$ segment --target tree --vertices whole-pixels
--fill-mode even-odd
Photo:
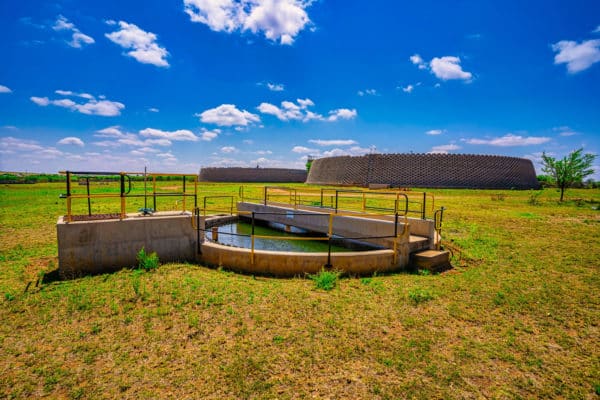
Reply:
[[[572,152],[567,156],[560,160],[558,160],[543,153],[542,156],[542,162],[543,164],[542,171],[550,175],[555,183],[560,189],[560,201],[563,202],[564,193],[565,189],[576,183],[581,183],[584,178],[594,173],[592,165],[596,156],[592,154],[583,154],[583,147]]]

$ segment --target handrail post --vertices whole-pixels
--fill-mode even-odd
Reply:
[[[185,211],[186,205],[186,175],[183,175],[183,185],[182,183],[183,188],[182,195],[183,195],[182,204],[182,211]]]
[[[120,174],[120,188],[121,208],[120,219],[124,219],[125,217],[125,175],[122,171]]]
[[[264,204],[266,207],[267,203],[267,196],[268,188],[266,185],[264,188],[264,192],[263,196],[264,196],[263,202],[264,200]]]
[[[338,192],[340,191],[336,190],[335,203],[335,213],[337,213],[338,207],[338,197],[339,193]]]
[[[153,175],[153,209],[155,213],[157,211],[156,202],[156,175]]]
[[[207,202],[207,198],[206,195],[203,199],[203,206],[204,216],[206,219],[207,211],[206,213],[207,209],[206,210]]]
[[[320,191],[320,208],[323,208],[323,188],[321,188]]]
[[[255,213],[253,210],[251,214],[252,219],[251,228],[251,264],[254,265],[255,257],[254,258],[255,238]]]
[[[364,213],[366,210],[366,192],[363,192],[362,195],[362,212]]]
[[[197,224],[196,229],[197,227],[197,254],[202,255],[202,252],[200,240],[200,215],[199,208],[197,207],[195,207],[195,211]]]
[[[426,192],[423,192],[423,196],[422,213],[422,219],[426,219]]]
[[[90,192],[89,181],[89,177],[86,177],[86,184],[87,194],[88,212],[88,216],[91,216],[91,205]]]

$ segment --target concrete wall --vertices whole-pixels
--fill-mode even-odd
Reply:
[[[196,232],[191,225],[191,213],[158,212],[151,216],[139,216],[132,214],[123,220],[103,220],[74,222],[66,223],[61,216],[57,223],[57,227],[59,262],[59,272],[62,277],[69,278],[85,274],[105,272],[131,266],[137,265],[136,254],[143,246],[148,253],[153,252],[157,253],[161,262],[187,261],[195,262],[197,246],[196,241]]]
[[[521,189],[539,188],[532,162],[527,159],[503,156],[440,154],[373,154],[356,157],[350,156],[332,157],[314,160],[307,178],[307,183],[313,184],[369,186],[369,184],[379,184],[403,187],[456,188]]]
[[[307,172],[304,170],[289,169],[273,168],[240,168],[236,167],[228,168],[207,167],[200,170],[199,181],[214,182],[285,182],[289,183],[294,182],[305,182],[307,177]]]
[[[327,253],[280,252],[256,250],[253,258],[250,249],[232,247],[206,241],[202,246],[202,252],[201,261],[206,264],[217,267],[221,266],[235,271],[253,274],[281,276],[283,277],[302,276],[308,273],[313,274],[319,272],[327,262]],[[391,272],[399,269],[398,264],[394,263],[395,259],[393,250],[374,250],[374,251],[339,253],[332,253],[331,258],[332,269],[354,275],[370,275],[376,272]]]

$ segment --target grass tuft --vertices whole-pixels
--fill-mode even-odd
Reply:
[[[138,253],[136,258],[138,262],[138,268],[148,271],[153,270],[158,268],[159,264],[159,259],[157,253],[153,252],[149,254],[147,254],[143,246]]]
[[[323,269],[318,274],[310,275],[309,274],[309,278],[313,280],[317,289],[321,289],[326,291],[330,291],[335,287],[340,274],[335,271],[327,271]]]

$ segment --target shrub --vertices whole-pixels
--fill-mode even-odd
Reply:
[[[149,254],[147,254],[143,246],[137,254],[138,268],[143,269],[147,271],[152,270],[158,268],[159,264],[159,259],[157,253],[153,252]]]
[[[309,278],[313,280],[315,284],[316,288],[321,289],[328,291],[334,288],[336,285],[337,280],[339,276],[339,272],[322,270],[317,274],[313,275],[309,275]]]

